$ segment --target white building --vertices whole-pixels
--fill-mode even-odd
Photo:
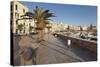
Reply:
[[[60,23],[52,23],[52,25],[50,26],[52,26],[51,30],[53,31],[51,32],[60,31],[67,31],[68,26],[70,31],[72,30],[76,31],[80,31],[82,27],[82,30],[85,31],[86,31],[88,27],[86,26],[83,27],[84,26],[79,26],[71,25]]]
[[[81,28],[83,28],[83,30],[85,30],[85,31],[89,28],[85,26]]]
[[[27,11],[28,13],[28,8],[24,6],[24,5],[19,2],[15,0],[16,1],[11,1],[11,28],[13,33],[24,34],[28,34],[29,33],[29,29],[30,25],[33,26],[35,25],[34,22],[35,21],[31,21],[31,22],[28,20],[17,20],[22,18],[20,17],[25,14]],[[24,26],[22,31],[20,32],[17,27],[17,26],[21,24],[25,25]]]

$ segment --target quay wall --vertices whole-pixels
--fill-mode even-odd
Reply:
[[[94,53],[97,53],[97,43],[96,42],[88,41],[83,39],[71,37],[64,35],[60,34],[56,34],[56,35],[66,41],[71,40],[71,45],[75,45],[79,46],[83,48],[85,48],[89,50]]]

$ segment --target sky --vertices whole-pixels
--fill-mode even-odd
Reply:
[[[53,13],[55,13],[53,14],[57,17],[50,18],[53,19],[54,22],[67,24],[71,25],[82,26],[89,26],[90,24],[95,25],[97,25],[97,7],[95,6],[78,5],[64,4],[45,3],[33,2],[27,2],[21,1],[19,2],[26,6],[29,10],[31,12],[33,12],[33,8],[34,10],[36,6],[38,6],[43,9],[45,10],[48,9]]]

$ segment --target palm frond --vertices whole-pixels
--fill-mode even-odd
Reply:
[[[29,18],[33,18],[34,16],[35,15],[31,12],[26,12],[25,14],[20,17],[24,17],[28,16]]]

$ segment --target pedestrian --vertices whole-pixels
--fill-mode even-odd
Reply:
[[[70,48],[71,44],[71,40],[68,39],[67,44],[68,44],[68,48]]]

